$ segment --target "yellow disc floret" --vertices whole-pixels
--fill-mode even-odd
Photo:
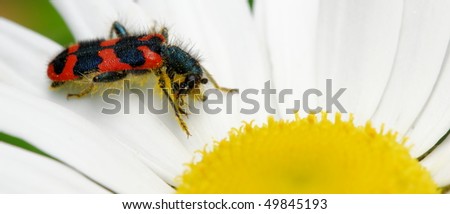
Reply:
[[[180,178],[180,184],[177,189],[177,193],[439,193],[440,191],[428,172],[420,164],[417,160],[411,157],[403,142],[396,142],[397,135],[391,132],[377,131],[368,123],[364,126],[355,126],[352,120],[343,121],[340,114],[336,115],[334,121],[326,119],[327,115],[323,113],[320,121],[314,114],[302,119],[298,117],[293,121],[275,120],[270,117],[266,125],[260,126],[246,124],[238,130],[231,131],[228,139],[217,142],[211,152],[201,151],[203,157],[200,162],[189,164],[189,168]]]

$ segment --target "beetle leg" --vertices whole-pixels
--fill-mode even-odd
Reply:
[[[57,88],[63,85],[64,85],[65,82],[61,82],[53,81],[51,84],[51,88]]]
[[[128,36],[128,33],[126,29],[122,24],[117,21],[115,21],[112,25],[110,32],[109,38],[113,38],[113,34],[115,33],[119,38],[123,37]]]
[[[84,96],[92,91],[94,84],[94,82],[113,82],[124,78],[127,74],[127,73],[123,71],[121,72],[112,72],[102,73],[98,75],[93,78],[93,82],[89,83],[90,84],[79,93],[77,94],[68,94],[67,97],[68,98],[74,97],[79,98]]]
[[[183,99],[178,96],[176,98],[173,93],[169,94],[169,90],[167,90],[168,88],[166,85],[166,81],[163,79],[164,75],[162,75],[159,80],[160,87],[163,91],[166,96],[168,97],[170,102],[172,106],[179,114],[188,115],[180,106],[180,99]],[[179,102],[177,103],[175,103],[175,100]]]
[[[221,91],[225,92],[236,93],[240,91],[237,89],[232,89],[224,87],[219,86],[219,85],[215,79],[212,76],[206,69],[202,67],[203,70],[207,78],[212,84],[215,88]],[[202,83],[205,84],[208,82],[203,80],[202,79]]]
[[[133,75],[142,75],[146,74],[151,73],[151,70],[131,70],[127,71],[127,72]]]
[[[114,82],[122,79],[126,77],[128,73],[127,71],[115,71],[113,72],[109,72],[101,73],[97,75],[92,79],[94,83],[95,82],[101,82],[103,83],[108,82]]]
[[[92,83],[90,83],[87,87],[83,89],[80,93],[76,94],[69,94],[67,95],[67,99],[74,97],[79,98],[84,96],[92,91],[94,84]]]
[[[164,77],[160,77],[159,81],[159,85],[160,87],[163,91],[166,97],[168,98],[171,105],[175,113],[175,115],[179,123],[179,124],[183,130],[187,135],[187,136],[191,136],[191,135],[186,124],[181,117],[180,113],[182,114],[186,114],[186,112],[178,107],[175,103],[173,97],[169,93],[166,86],[166,81],[162,78]]]

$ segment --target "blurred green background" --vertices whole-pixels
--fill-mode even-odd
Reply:
[[[74,40],[64,22],[62,19],[50,3],[46,0],[0,0],[0,16],[11,20],[39,33],[63,45],[67,45],[73,42]]]

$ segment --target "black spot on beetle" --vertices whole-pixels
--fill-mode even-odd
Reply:
[[[145,63],[145,59],[143,55],[142,51],[141,51],[137,49],[141,44],[141,42],[135,37],[125,37],[118,41],[114,47],[113,48],[116,55],[120,60],[122,62],[130,65],[133,67],[139,66],[144,64]]]
[[[102,58],[98,55],[98,51],[102,50],[104,48],[100,46],[100,44],[102,40],[91,40],[93,41],[88,41],[80,42],[79,44],[80,46],[78,50],[74,53],[77,57],[77,61],[73,70],[75,75],[80,76],[87,74],[93,71],[98,70],[98,65],[102,62]]]
[[[67,56],[68,55],[68,51],[67,49],[58,54],[55,58],[51,63],[52,64],[54,68],[54,72],[58,75],[62,73],[65,65]]]

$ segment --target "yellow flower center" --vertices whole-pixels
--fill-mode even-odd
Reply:
[[[292,121],[279,121],[269,118],[268,123],[260,127],[246,124],[238,130],[234,130],[230,132],[229,138],[215,144],[211,152],[202,151],[203,159],[199,162],[189,164],[189,168],[180,178],[180,184],[177,189],[177,193],[441,193],[439,189],[429,174],[416,159],[412,158],[404,145],[404,141],[399,144],[396,140],[396,134],[391,132],[377,131],[368,123],[364,126],[355,126],[352,119],[345,121],[341,120],[341,115],[337,113],[334,123],[326,118],[327,114],[322,114],[322,120],[312,115],[302,119],[298,118]]]

